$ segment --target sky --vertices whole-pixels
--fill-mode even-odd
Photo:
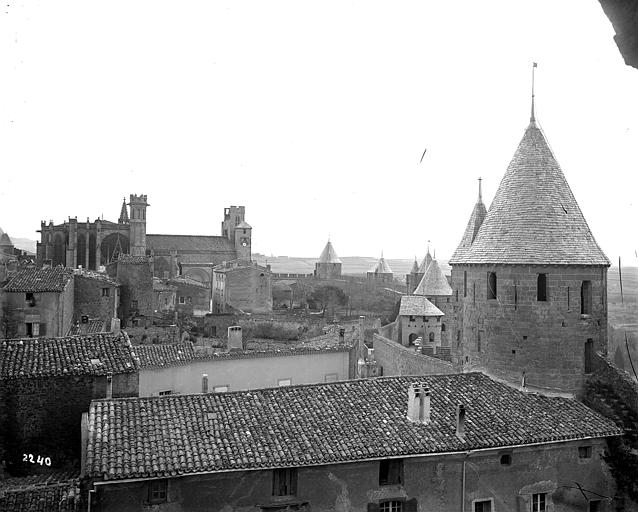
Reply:
[[[638,265],[636,151],[638,141],[638,71],[625,65],[613,39],[614,30],[596,0],[464,1],[242,1],[188,2],[140,1],[7,1],[0,17],[0,227],[12,236],[37,239],[41,219],[61,223],[71,216],[117,220],[123,197],[132,193],[148,195],[147,233],[219,235],[224,206],[243,205],[253,230],[253,251],[268,255],[319,256],[329,236],[339,256],[423,257],[428,242],[446,260],[459,242],[477,196],[477,177],[483,177],[483,198],[488,207],[529,121],[532,62],[536,62],[536,114],[597,241],[611,260]]]

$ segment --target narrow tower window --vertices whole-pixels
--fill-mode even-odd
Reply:
[[[584,372],[587,374],[592,373],[592,366],[593,344],[593,339],[587,339],[585,346],[585,351]]]
[[[488,273],[487,297],[487,299],[497,299],[497,280],[496,273],[492,272]]]
[[[538,275],[537,282],[537,301],[547,301],[547,275],[542,273]]]
[[[592,294],[591,285],[591,281],[583,281],[581,287],[581,314],[591,314]]]
[[[467,295],[467,271],[464,271],[464,295],[462,296],[466,297]]]

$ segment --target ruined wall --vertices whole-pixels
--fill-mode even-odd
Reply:
[[[421,375],[444,374],[455,373],[453,365],[449,362],[433,357],[415,352],[414,347],[405,347],[398,343],[379,334],[373,334],[373,340],[374,356],[378,366],[382,367],[384,376],[397,375]]]
[[[459,297],[459,314],[453,331],[461,331],[460,341],[452,341],[453,359],[458,369],[464,371],[484,370],[490,374],[514,383],[520,383],[524,371],[527,385],[542,388],[559,390],[572,393],[582,393],[585,375],[585,345],[588,339],[592,340],[591,357],[598,351],[606,353],[607,331],[606,267],[562,266],[520,266],[454,265],[452,272],[452,287]],[[591,282],[591,313],[581,315],[581,283],[586,280]],[[539,273],[547,273],[547,301],[537,301],[537,277]],[[497,299],[487,299],[487,272],[497,272]],[[464,296],[464,271],[467,271],[467,297]]]
[[[237,310],[260,313],[272,311],[272,294],[270,273],[264,271],[256,267],[242,267],[226,272],[226,281],[225,285],[226,289],[226,303]]]
[[[391,500],[404,501],[404,512],[429,511],[448,512],[473,511],[475,501],[492,500],[492,510],[523,512],[530,510],[533,493],[546,493],[547,510],[566,512],[587,510],[587,500],[613,495],[614,489],[601,458],[605,441],[595,440],[584,443],[572,442],[517,449],[508,452],[512,457],[510,466],[501,464],[500,451],[493,451],[442,456],[408,458],[403,460],[403,483],[398,485],[379,485],[379,461],[374,461],[298,468],[297,495],[284,498],[272,496],[273,471],[264,470],[200,475],[169,479],[167,503],[156,506],[158,510],[210,511],[214,502],[214,510],[249,512],[261,507],[298,506],[294,510],[311,510],[315,512],[362,512],[378,510],[380,502]],[[101,512],[141,510],[148,506],[148,482],[118,483],[98,487],[97,508]],[[592,458],[584,460],[578,458],[578,445],[592,445]],[[463,468],[465,464],[465,489],[463,493]],[[581,492],[574,482],[578,482],[586,491]]]

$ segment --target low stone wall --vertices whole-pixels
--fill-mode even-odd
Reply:
[[[379,334],[373,334],[373,344],[375,359],[378,366],[383,367],[383,376],[394,375],[422,375],[445,374],[455,373],[452,363],[433,357],[422,354],[416,353],[413,348],[408,348]],[[386,332],[392,330],[391,324],[381,329]]]

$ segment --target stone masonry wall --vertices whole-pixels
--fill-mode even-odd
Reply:
[[[122,321],[122,326],[125,327],[131,324],[131,318],[135,316],[135,309],[133,306],[134,301],[137,301],[137,315],[152,321],[153,313],[153,283],[150,262],[145,264],[131,264],[119,261],[111,265],[116,265],[116,278],[121,283],[120,294],[120,313],[119,317]]]
[[[582,393],[585,376],[585,342],[592,340],[592,362],[597,351],[606,353],[607,342],[606,267],[564,266],[502,266],[473,265],[469,266],[454,266],[452,272],[452,288],[459,297],[459,312],[453,332],[461,331],[460,339],[452,340],[453,360],[460,371],[483,370],[496,377],[520,384],[524,371],[527,385],[578,394]],[[586,280],[591,282],[591,313],[581,316],[581,283]],[[547,273],[547,301],[537,301],[537,277],[539,273]],[[497,272],[497,299],[487,299],[487,272]],[[464,271],[467,271],[467,296],[464,297]]]
[[[450,374],[455,372],[452,364],[446,361],[415,352],[413,348],[404,347],[398,343],[379,334],[373,334],[373,341],[374,354],[377,365],[383,368],[383,376],[400,375],[419,375]]]
[[[117,287],[101,281],[81,276],[75,276],[74,311],[73,322],[80,322],[83,315],[88,315],[90,319],[98,319],[106,321],[106,327],[110,326],[110,319],[117,317],[115,306],[117,298]],[[103,295],[102,290],[106,288],[108,295]]]

